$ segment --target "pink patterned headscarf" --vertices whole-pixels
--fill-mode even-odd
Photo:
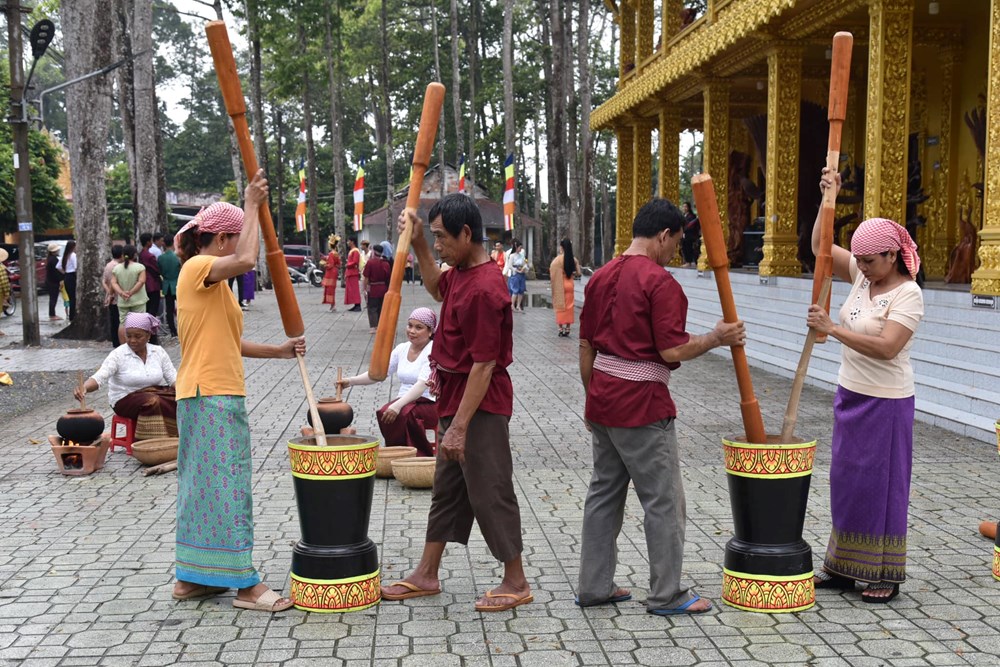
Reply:
[[[124,326],[125,330],[132,329],[140,329],[146,331],[155,336],[160,325],[159,319],[148,313],[135,312],[131,312],[126,315]]]
[[[874,255],[889,251],[897,251],[901,254],[904,264],[911,276],[915,279],[920,267],[920,259],[917,253],[917,246],[904,227],[891,220],[883,218],[872,218],[862,222],[852,236],[851,245],[851,253],[856,256]]]
[[[432,333],[436,330],[437,324],[437,317],[435,313],[432,309],[425,307],[419,307],[412,311],[407,320],[415,320],[420,322],[427,326],[431,331]]]
[[[199,233],[224,233],[237,234],[242,231],[244,218],[244,211],[233,204],[222,202],[217,202],[203,209],[177,232],[176,237],[194,229]]]

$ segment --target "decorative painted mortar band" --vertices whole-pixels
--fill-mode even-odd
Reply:
[[[746,574],[725,569],[722,590],[724,602],[733,607],[747,611],[770,613],[786,613],[802,611],[811,608],[815,601],[814,574],[812,570],[805,574],[788,577]]]
[[[814,605],[815,597],[811,547],[801,538],[817,441],[781,443],[778,436],[769,436],[767,443],[758,444],[741,442],[736,438],[722,439],[735,536],[726,544],[722,592],[724,603],[742,610],[767,613],[784,613],[802,611]]]
[[[797,477],[811,474],[815,455],[816,441],[798,444],[758,444],[742,443],[723,439],[724,454],[727,473],[746,477],[774,479]]]
[[[305,445],[290,442],[288,445],[292,475],[299,478],[320,480],[332,477],[347,479],[358,478],[374,475],[376,467],[378,442],[353,445],[324,447]]]
[[[380,569],[373,573],[340,580],[313,580],[298,576],[293,572],[291,576],[291,596],[295,603],[296,608],[306,611],[322,613],[339,613],[360,611],[378,604],[380,600]]]

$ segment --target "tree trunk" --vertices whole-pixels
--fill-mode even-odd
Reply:
[[[612,258],[615,247],[615,231],[616,225],[612,217],[609,194],[612,184],[609,178],[602,188],[602,260],[605,264]],[[604,164],[611,164],[611,146],[612,136],[611,132],[605,132]],[[620,195],[616,191],[616,197]]]
[[[442,198],[446,195],[445,163],[446,159],[445,152],[445,114],[441,113],[439,117],[438,140],[437,142],[439,150],[439,170],[440,180],[439,197]],[[441,83],[442,77],[441,66],[440,61],[437,10],[435,5],[431,3],[431,13],[432,31],[434,46],[435,80]]]
[[[324,255],[320,243],[318,209],[318,186],[317,182],[315,144],[313,136],[313,121],[311,103],[309,67],[303,67],[303,80],[302,95],[303,119],[307,153],[307,228],[308,242],[312,249],[313,255],[317,260]],[[300,22],[298,27],[299,33],[300,47],[304,55],[307,51],[308,45],[304,25]]]
[[[280,107],[274,106],[274,122],[276,138],[276,167],[274,174],[275,191],[277,195],[276,212],[277,212],[276,231],[279,246],[284,246],[284,204],[285,200],[284,181],[284,161],[282,141],[284,128],[282,114]]]
[[[564,44],[564,98],[568,104],[566,117],[568,121],[568,130],[566,136],[567,173],[569,188],[568,209],[570,236],[575,252],[579,253],[582,249],[582,228],[580,216],[581,204],[581,170],[578,139],[579,133],[579,101],[575,89],[574,70],[576,54],[573,48],[572,13],[572,3],[566,1],[565,6],[564,27],[565,31]]]
[[[463,138],[463,132],[461,94],[461,77],[459,57],[459,47],[458,0],[451,0],[450,9],[451,50],[452,72],[452,89],[451,93],[453,105],[454,128],[456,139],[456,165],[460,162],[462,155],[466,153]]]
[[[534,188],[535,192],[534,199],[534,218],[540,222],[542,221],[542,212],[541,183],[540,179],[541,167],[541,151],[538,119],[537,116],[532,120],[535,156],[534,165]]]
[[[129,174],[132,222],[130,233],[131,238],[137,245],[140,232],[138,218],[138,179],[136,171],[135,132],[135,120],[134,61],[129,60],[117,70],[116,78],[119,108],[121,117],[122,137]],[[133,29],[132,8],[135,0],[114,0],[114,26],[116,33],[114,42],[117,46],[116,58],[121,59],[129,58],[133,53],[132,38]]]
[[[580,0],[577,37],[578,41],[579,90],[580,102],[580,133],[581,153],[580,176],[581,191],[580,202],[580,224],[582,243],[577,255],[582,264],[592,266],[594,262],[593,243],[594,221],[594,189],[593,170],[594,152],[593,139],[590,127],[590,119],[592,103],[592,87],[590,63],[590,0]]]
[[[504,108],[504,119],[505,153],[503,160],[509,155],[515,152],[516,119],[515,112],[513,82],[513,24],[514,0],[504,0],[502,64],[503,74]],[[514,228],[519,231],[519,225]],[[502,178],[506,180],[506,174]]]
[[[136,54],[141,53],[134,62],[134,81],[135,139],[137,214],[138,228],[140,232],[154,233],[165,229],[166,219],[160,217],[161,207],[160,201],[165,199],[165,193],[159,189],[158,166],[162,161],[162,154],[157,152],[156,128],[158,111],[155,90],[152,0],[133,0],[133,15],[132,46]]]
[[[264,125],[264,113],[262,97],[261,48],[258,23],[257,0],[245,0],[245,7],[248,37],[251,54],[250,81],[254,145],[261,167],[270,179],[270,169]],[[261,285],[269,289],[273,287],[266,259],[267,250],[263,241],[263,232],[262,232],[256,271]],[[268,208],[273,204],[269,193]]]
[[[332,157],[332,171],[334,183],[334,233],[341,234],[347,239],[348,233],[345,209],[343,131],[340,107],[341,79],[340,4],[338,0],[335,7],[337,24],[336,43],[334,39],[332,21],[329,13],[325,13],[325,41],[330,92],[330,126]]]
[[[111,109],[111,89],[109,77],[103,75],[88,79],[66,89],[66,107],[78,262],[77,306],[75,320],[59,335],[70,338],[99,340],[107,334],[107,319],[102,282],[103,269],[109,257],[110,237],[105,186],[106,156]],[[60,16],[63,33],[64,67],[67,79],[75,78],[107,66],[112,62],[112,41],[106,34],[106,21],[113,13],[113,0],[62,0]]]
[[[550,207],[554,209],[557,235],[555,243],[569,235],[569,197],[567,189],[568,175],[566,149],[566,60],[565,31],[562,0],[552,0],[549,4],[552,71],[552,78],[548,86],[552,101],[552,109],[550,138],[552,159],[547,167],[553,172],[554,202],[550,198]]]
[[[476,74],[478,66],[478,29],[477,12],[478,0],[470,0],[470,14],[469,29],[467,35],[467,41],[469,52],[469,96],[470,102],[468,158],[466,162],[468,186],[474,201],[475,197],[476,169],[476,139],[477,135],[475,124],[477,104],[476,99]]]
[[[392,214],[392,208],[394,197],[394,166],[391,107],[390,98],[389,67],[389,42],[388,35],[387,0],[382,0],[380,18],[381,62],[380,88],[382,104],[385,117],[385,143],[384,147],[386,166],[387,205],[390,213],[386,219],[386,239],[393,240],[393,232],[395,225],[395,220]]]

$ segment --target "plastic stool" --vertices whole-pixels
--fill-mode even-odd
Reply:
[[[115,414],[112,419],[111,432],[110,451],[114,451],[116,446],[123,447],[126,451],[127,455],[132,456],[132,447],[135,437],[135,421],[131,419]]]

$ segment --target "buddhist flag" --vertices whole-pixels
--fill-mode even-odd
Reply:
[[[357,171],[354,189],[354,209],[353,228],[355,232],[360,232],[363,227],[364,203],[364,161],[363,157]]]
[[[504,168],[506,183],[503,197],[504,219],[504,227],[505,231],[513,231],[514,227],[515,199],[514,201],[514,184],[515,180],[514,169],[514,154],[512,153],[507,156],[504,164]]]
[[[465,155],[463,154],[460,159],[459,169],[459,173],[458,192],[463,193],[465,192]]]
[[[306,230],[306,194],[307,190],[306,179],[306,172],[304,168],[304,160],[300,162],[299,176],[300,178],[300,185],[295,216],[296,232],[302,232]]]

